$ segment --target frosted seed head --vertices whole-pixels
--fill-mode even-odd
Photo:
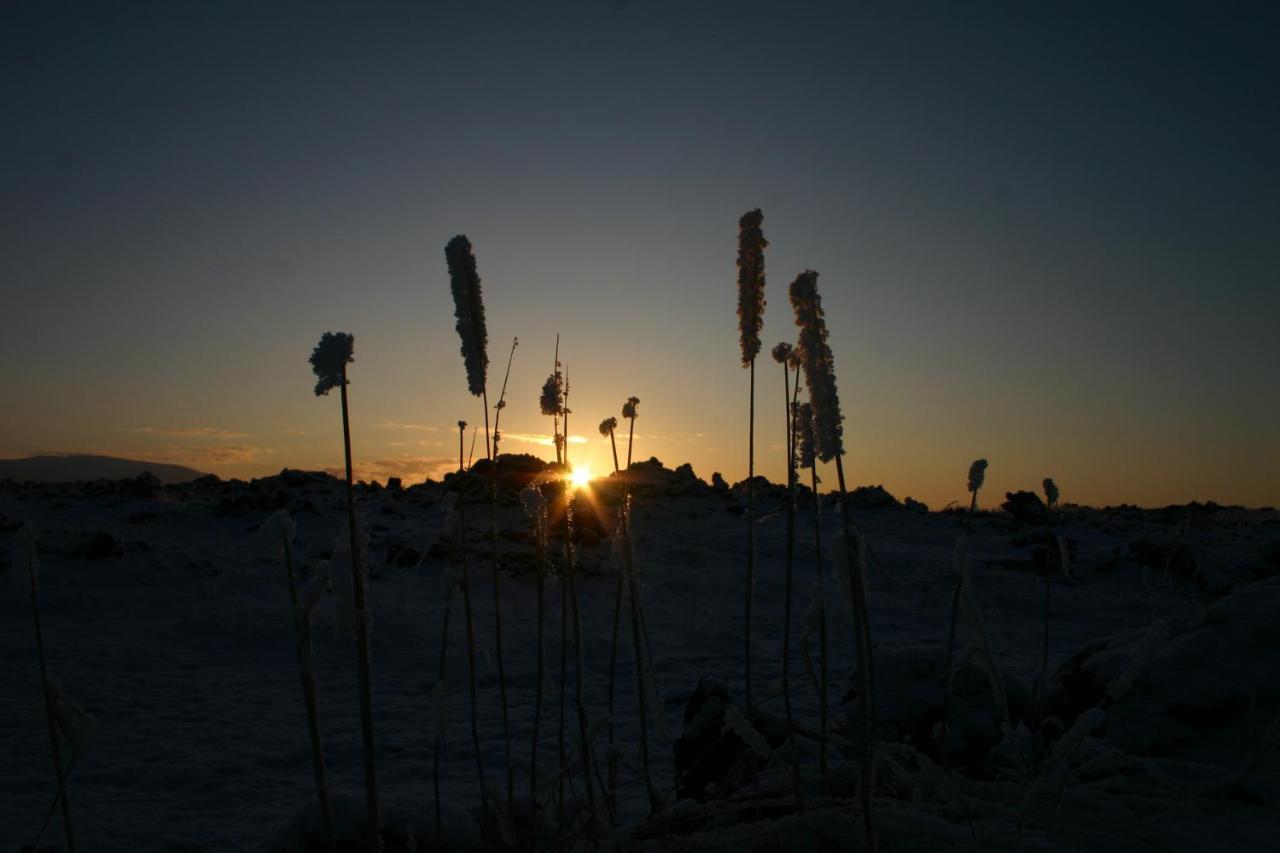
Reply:
[[[1048,507],[1052,508],[1058,504],[1060,495],[1058,487],[1052,478],[1045,478],[1043,481],[1043,487]]]
[[[796,324],[799,329],[799,352],[813,410],[814,435],[817,458],[826,463],[843,453],[842,418],[834,374],[834,357],[827,341],[828,333],[817,287],[818,272],[807,270],[799,275],[790,286],[790,300],[794,310]]]
[[[562,414],[564,409],[564,382],[562,373],[558,370],[549,375],[544,383],[540,397],[540,410],[543,415],[552,416]]]
[[[790,363],[793,359],[794,353],[794,349],[791,344],[784,342],[780,342],[773,347],[772,352],[772,356],[775,361],[782,364]]]
[[[985,474],[988,464],[987,459],[977,459],[971,464],[968,475],[968,491],[972,493],[978,492],[983,486],[985,479]]]
[[[626,419],[635,419],[638,415],[638,407],[640,400],[638,397],[632,396],[627,399],[622,408],[622,416]]]
[[[765,280],[764,251],[768,244],[763,235],[761,228],[763,216],[759,208],[744,213],[739,221],[738,270],[738,310],[742,364],[747,367],[754,361],[761,348],[760,333],[765,302],[764,294]]]
[[[813,468],[816,461],[816,446],[813,421],[813,409],[811,403],[804,403],[793,406],[793,425],[796,433],[800,468]]]
[[[601,435],[607,437],[618,427],[618,421],[616,417],[610,417],[601,421],[599,428]]]
[[[479,277],[472,245],[465,235],[457,235],[448,242],[445,251],[455,308],[456,328],[461,340],[461,353],[464,359],[469,390],[475,397],[484,393],[488,366],[487,347],[487,331]]]
[[[315,387],[315,395],[320,396],[326,395],[332,390],[349,382],[345,378],[345,365],[353,361],[354,338],[351,334],[339,332],[325,332],[314,349],[309,359],[314,373],[318,380]]]

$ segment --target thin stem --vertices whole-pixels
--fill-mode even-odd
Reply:
[[[875,853],[877,844],[871,808],[874,781],[873,722],[873,682],[871,637],[862,561],[861,535],[852,524],[848,507],[846,483],[843,468],[841,454],[837,452],[835,459],[839,487],[843,529],[849,565],[851,594],[855,623],[855,633],[858,661],[858,676],[863,744],[863,759],[861,793],[867,849]]]
[[[782,655],[783,687],[784,704],[791,755],[792,772],[799,810],[803,812],[805,808],[804,790],[795,748],[795,730],[791,699],[790,680],[790,656],[795,538],[795,485],[796,475],[793,448],[793,421],[790,405],[789,371],[784,361],[784,407],[786,440],[787,498],[787,521],[784,564],[785,583],[784,600],[784,631]]]
[[[530,771],[530,799],[532,811],[530,829],[530,851],[536,851],[538,822],[537,765],[539,738],[543,704],[543,686],[545,667],[544,640],[545,580],[546,570],[546,544],[545,509],[539,508],[535,523],[535,533],[537,552],[537,567],[536,677],[535,700]]]
[[[482,814],[487,818],[488,808],[487,787],[479,731],[474,621],[471,606],[469,564],[469,549],[465,509],[465,496],[462,492],[460,482],[459,505],[459,536],[462,565],[462,586],[467,639],[467,648],[469,679],[469,690],[472,736],[482,800]]]
[[[436,848],[441,848],[443,831],[441,797],[441,765],[446,744],[438,720],[434,740],[433,771],[433,789],[436,824]],[[446,595],[445,607],[442,625],[440,657],[438,667],[438,683],[447,685],[447,666],[448,644],[452,594],[452,587]],[[437,709],[437,714],[447,714],[447,709]],[[447,693],[441,699],[447,704]],[[455,539],[455,555],[458,546]]]
[[[313,763],[313,771],[319,804],[322,828],[326,849],[331,853],[336,849],[335,833],[318,719],[315,676],[311,662],[311,626],[309,613],[299,613],[292,549],[287,533],[281,530],[285,566],[296,635],[296,653],[308,725]]]
[[[820,711],[820,744],[819,765],[821,774],[825,779],[827,772],[827,737],[829,726],[829,705],[828,696],[829,674],[829,643],[825,596],[825,579],[822,561],[821,516],[821,505],[818,493],[818,480],[816,463],[811,469],[811,478],[814,506],[815,565],[818,585],[819,647],[819,665],[820,687],[819,697]]]
[[[588,720],[584,690],[584,660],[580,601],[576,581],[576,566],[572,544],[572,490],[566,486],[565,498],[564,536],[566,565],[573,624],[575,655],[575,701],[578,716],[583,767],[583,781],[587,797],[588,833],[594,843],[597,839],[595,820],[594,785],[592,779],[592,764]]]
[[[500,591],[500,572],[497,521],[497,458],[490,455],[489,474],[490,497],[489,508],[491,553],[495,626],[495,653],[498,672],[504,739],[507,782],[507,799],[509,809],[514,802],[514,780],[511,739],[502,640],[502,617]],[[487,391],[482,391],[486,415],[486,434],[488,435],[488,416]]]
[[[513,338],[513,344],[510,353],[502,387],[498,402],[495,407],[493,438],[493,454],[495,461],[499,454],[498,446],[500,437],[500,418],[502,410],[505,406],[505,394],[510,374],[515,349],[518,343],[518,338]]]
[[[608,687],[608,742],[610,749],[610,758],[608,768],[608,795],[612,812],[616,812],[617,761],[613,751],[614,739],[614,728],[616,669],[619,633],[620,615],[624,586],[624,574],[620,571],[617,578],[613,616],[610,655]],[[611,428],[609,434],[615,471],[615,478],[622,484],[622,477],[619,467],[617,448],[614,432]],[[620,508],[620,525],[626,525],[625,514],[625,495]]]
[[[352,463],[346,369],[344,364],[340,384],[345,459],[346,491],[354,603],[358,653],[358,674],[360,695],[361,721],[368,823],[368,842],[371,853],[375,853],[380,848],[375,749],[372,714],[366,602],[365,601],[365,568],[359,554],[357,522],[354,504]]]
[[[34,560],[28,565],[31,596],[32,614],[42,689],[49,731],[51,750],[61,805],[66,840],[69,853],[75,853],[75,844],[66,780],[63,775],[62,758],[58,740],[56,717],[50,688],[38,601],[38,588]]]
[[[752,619],[752,611],[755,580],[755,568],[754,563],[755,549],[754,488],[754,396],[755,358],[750,363],[749,443],[748,448],[749,461],[747,487],[747,510],[745,514],[747,526],[747,562],[745,600],[744,655],[745,667],[745,700],[748,711],[753,709],[751,653]]]
[[[940,736],[939,754],[941,767],[945,770],[949,770],[949,733],[950,697],[953,674],[953,667],[959,611],[964,592],[965,576],[963,566],[956,565],[956,583],[953,595],[944,670],[944,689],[941,721],[939,730]],[[961,539],[967,539],[976,507],[977,492],[973,491],[971,501]]]

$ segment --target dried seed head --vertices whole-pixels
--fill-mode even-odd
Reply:
[[[809,269],[799,275],[790,286],[790,298],[799,332],[799,353],[812,406],[816,455],[822,462],[830,462],[835,456],[843,454],[842,418],[834,375],[834,357],[827,342],[828,334],[817,288],[817,273]]]
[[[790,343],[780,342],[772,350],[772,356],[775,361],[779,363],[788,363],[793,360],[795,353],[794,348]]]
[[[1045,478],[1043,481],[1043,487],[1047,502],[1047,507],[1052,508],[1058,504],[1060,495],[1058,487],[1052,478]]]
[[[988,464],[987,459],[978,459],[971,464],[968,475],[968,492],[975,493],[980,490],[984,484],[985,474]]]
[[[311,354],[310,361],[313,371],[318,378],[314,391],[317,396],[327,395],[329,391],[348,382],[344,377],[346,364],[353,362],[353,352],[354,340],[352,334],[325,332]]]
[[[467,426],[467,422],[464,420],[458,420],[457,425],[460,430],[464,430]]]
[[[544,384],[540,397],[540,408],[543,415],[551,416],[562,414],[564,407],[564,386],[562,373],[557,370],[550,375]]]
[[[813,414],[813,409],[811,403],[796,404],[793,408],[793,425],[796,433],[800,468],[814,468],[816,453]]]
[[[738,275],[738,311],[740,330],[740,342],[743,367],[750,365],[759,353],[761,345],[759,336],[765,304],[764,291],[765,282],[764,249],[768,246],[761,229],[763,214],[758,208],[742,215],[739,222]]]
[[[611,435],[618,425],[618,421],[616,417],[610,417],[603,420],[600,424],[599,429],[602,436],[607,436]]]
[[[455,308],[456,328],[461,340],[461,353],[464,358],[469,389],[473,395],[480,396],[485,389],[488,362],[487,351],[487,333],[481,291],[481,285],[471,244],[465,235],[457,235],[447,243],[445,251]]]
[[[638,397],[632,396],[627,399],[622,408],[622,416],[626,419],[635,419],[638,415],[637,408],[640,402]]]

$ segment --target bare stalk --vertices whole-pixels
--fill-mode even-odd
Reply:
[[[747,525],[747,563],[745,597],[744,655],[745,667],[745,700],[748,711],[753,709],[751,653],[752,621],[752,610],[755,580],[755,568],[754,563],[755,551],[754,468],[754,446],[755,358],[751,358],[750,367],[749,424],[749,462],[747,486],[747,510],[745,514]]]
[[[38,600],[38,587],[34,552],[35,546],[34,541],[31,546],[33,552],[28,562],[28,569],[31,597],[32,615],[42,690],[48,724],[51,750],[64,824],[64,829],[69,853],[73,853],[76,849],[67,788],[67,780],[63,773],[61,750],[59,746],[56,717],[47,666]]]
[[[585,701],[584,686],[585,667],[584,663],[580,598],[576,581],[576,564],[572,543],[572,503],[573,493],[566,483],[565,499],[564,537],[566,568],[572,614],[575,654],[575,701],[579,724],[581,757],[583,764],[583,783],[586,788],[588,832],[594,844],[597,840],[595,821],[594,784],[592,780],[592,764],[588,717]]]
[[[345,459],[345,482],[352,567],[353,591],[358,653],[358,673],[360,697],[362,737],[368,822],[368,843],[371,853],[376,853],[380,846],[374,734],[373,729],[368,638],[368,616],[365,598],[365,567],[360,556],[356,515],[354,507],[353,481],[346,368],[343,363],[340,388]]]
[[[793,778],[799,810],[805,811],[804,791],[795,746],[795,731],[791,700],[790,679],[792,604],[795,531],[795,479],[794,435],[788,365],[783,360],[784,384],[784,406],[786,441],[787,495],[787,521],[784,564],[785,581],[784,602],[784,629],[782,661],[784,706],[791,752]]]
[[[546,523],[545,508],[539,506],[535,522],[535,534],[537,554],[536,584],[537,592],[536,619],[536,684],[530,772],[530,797],[532,816],[530,831],[530,851],[536,851],[538,819],[537,765],[539,740],[543,703],[543,683],[545,675],[544,631],[546,559]]]
[[[869,621],[869,611],[864,583],[863,551],[860,532],[853,526],[848,508],[847,491],[841,454],[837,453],[835,459],[840,496],[843,532],[846,545],[853,611],[855,618],[855,633],[858,662],[858,676],[863,746],[861,797],[864,815],[864,826],[868,848],[874,852],[877,846],[871,807],[874,779],[873,718],[873,682],[871,636]]]
[[[963,599],[966,576],[963,566],[957,565],[956,570],[956,582],[953,595],[944,670],[944,687],[939,748],[940,766],[945,770],[949,770],[949,733],[950,699],[953,676],[953,667],[959,611]],[[962,541],[967,541],[971,527],[973,515],[976,509],[977,489],[972,490],[970,505],[961,537]]]
[[[315,675],[311,660],[311,620],[309,612],[300,612],[295,577],[292,547],[287,531],[282,524],[281,531],[284,559],[296,635],[296,653],[309,731],[314,775],[320,812],[325,848],[331,853],[336,849],[335,832],[318,718]]]
[[[500,588],[500,572],[497,521],[497,458],[490,454],[489,463],[489,510],[493,595],[495,622],[495,654],[498,673],[505,751],[508,809],[514,803],[514,777],[502,638],[502,618]],[[485,409],[486,435],[488,440],[488,416],[487,389],[482,394]]]

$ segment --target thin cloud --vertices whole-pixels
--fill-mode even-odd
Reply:
[[[423,432],[437,432],[444,431],[442,427],[420,424],[391,421],[387,421],[374,425],[379,428],[388,429],[409,430]]]
[[[135,429],[135,431],[149,434],[180,437],[216,438],[227,440],[246,438],[251,435],[248,433],[232,431],[214,427],[203,426],[193,427],[159,426],[143,426]]]
[[[457,461],[454,457],[440,456],[423,456],[419,457],[397,457],[358,462],[353,465],[353,475],[357,480],[370,481],[376,480],[385,482],[389,477],[397,477],[410,484],[424,481],[428,479],[441,479],[444,475],[457,470]],[[323,470],[339,479],[345,476],[345,468],[331,467]]]
[[[513,433],[503,431],[500,436],[503,442],[509,441],[540,446],[554,447],[554,440],[552,435],[548,434],[526,433]],[[569,435],[568,442],[572,444],[587,444],[589,439],[580,435]]]

